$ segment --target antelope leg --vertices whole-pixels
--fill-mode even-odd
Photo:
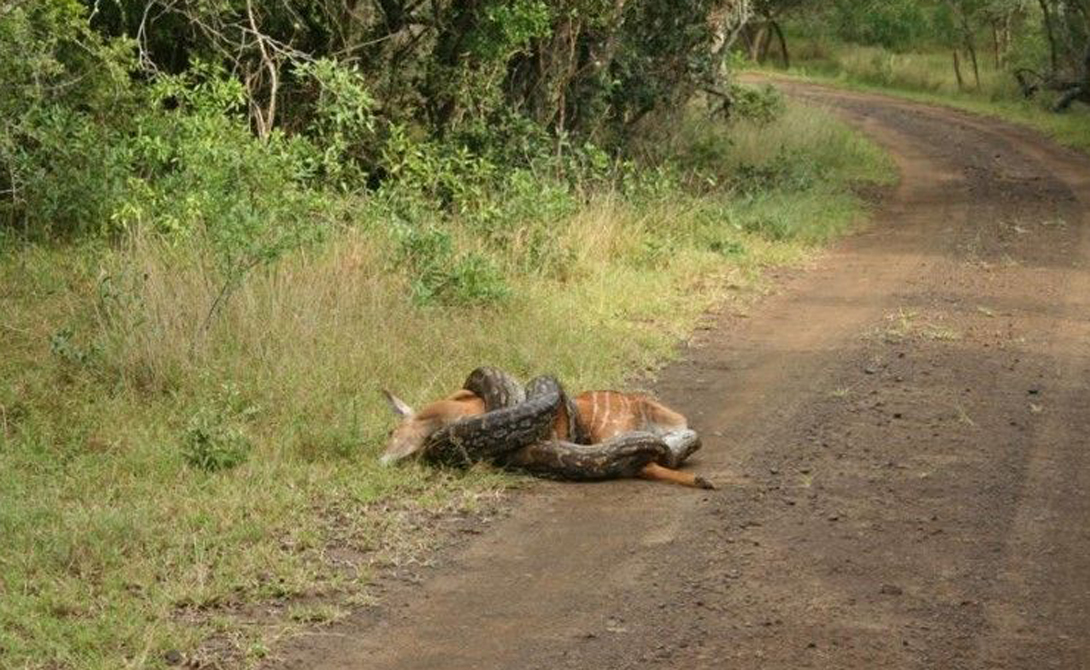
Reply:
[[[647,480],[664,482],[701,489],[714,490],[715,486],[712,482],[701,476],[693,473],[674,470],[655,463],[649,463],[639,472],[639,477]]]

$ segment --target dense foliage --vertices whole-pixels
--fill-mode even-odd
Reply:
[[[312,235],[298,228],[320,209],[329,210],[328,193],[373,192],[395,184],[450,212],[481,207],[481,192],[519,188],[506,177],[519,168],[573,180],[605,165],[590,141],[615,156],[624,151],[630,128],[650,115],[671,113],[700,88],[718,88],[724,34],[743,21],[746,2],[703,0],[584,1],[480,0],[469,2],[404,2],[397,0],[296,2],[119,0],[105,3],[70,0],[17,0],[0,11],[0,113],[7,121],[0,130],[0,227],[36,236],[117,231],[136,225],[180,233],[204,228],[234,247],[226,264],[244,266]]]

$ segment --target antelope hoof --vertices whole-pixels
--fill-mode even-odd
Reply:
[[[696,476],[694,482],[696,486],[701,489],[708,490],[716,490],[716,487],[713,482],[701,476]]]

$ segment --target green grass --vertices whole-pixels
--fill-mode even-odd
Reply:
[[[386,386],[417,404],[456,388],[471,368],[488,362],[522,375],[555,372],[572,390],[615,385],[664,364],[706,309],[741,289],[758,286],[762,267],[797,262],[862,218],[866,210],[851,189],[859,183],[892,181],[892,166],[876,147],[821,113],[793,106],[771,125],[723,126],[692,119],[661,141],[690,157],[689,169],[708,185],[703,193],[648,182],[627,198],[603,193],[572,214],[545,223],[558,244],[563,272],[509,277],[509,297],[489,307],[421,307],[411,299],[410,277],[390,265],[395,243],[366,222],[246,278],[205,332],[200,326],[218,289],[205,243],[134,236],[119,244],[0,247],[0,665],[6,668],[161,668],[173,649],[191,659],[228,658],[234,666],[256,662],[295,628],[336,619],[360,596],[373,566],[421,558],[435,543],[427,519],[450,511],[479,509],[521,478],[483,467],[457,473],[415,465],[384,469],[375,462],[392,419],[377,390]],[[455,236],[465,251],[480,245],[467,230]],[[194,449],[225,467],[202,469]]]
[[[1049,110],[1050,94],[1045,93],[1037,100],[1026,100],[1021,97],[1014,77],[1004,70],[998,70],[982,55],[980,88],[976,88],[968,63],[961,64],[967,88],[959,91],[953,70],[951,53],[894,53],[882,48],[800,40],[793,45],[793,67],[786,73],[818,82],[864,91],[891,93],[915,101],[943,105],[1028,126],[1042,132],[1063,145],[1090,152],[1090,108],[1077,104],[1065,114],[1058,114]]]

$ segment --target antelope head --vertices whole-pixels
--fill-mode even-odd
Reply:
[[[402,419],[391,432],[384,452],[380,459],[380,463],[388,465],[420,454],[428,438],[434,433],[445,426],[464,417],[482,413],[484,409],[484,402],[472,392],[462,390],[445,399],[434,402],[426,406],[419,411],[415,411],[405,402],[388,391],[382,390],[392,411]]]
[[[388,465],[412,456],[416,454],[422,449],[424,442],[434,429],[429,422],[419,420],[414,409],[405,402],[387,390],[383,389],[383,393],[391,409],[402,420],[390,432],[385,451],[380,458],[380,464]]]

